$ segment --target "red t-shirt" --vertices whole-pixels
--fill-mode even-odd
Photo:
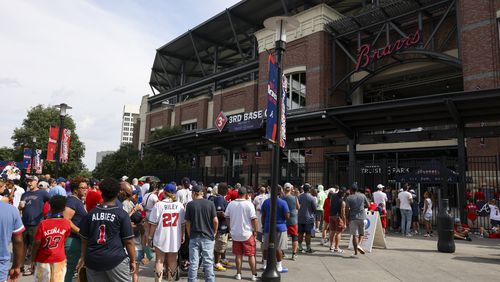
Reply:
[[[71,228],[69,220],[62,218],[50,218],[40,222],[38,227],[34,239],[41,242],[35,261],[41,263],[55,263],[64,261],[66,259],[65,248],[65,239],[71,234]]]
[[[481,200],[485,200],[485,196],[484,192],[480,191],[482,192],[479,191],[474,193],[474,198],[476,201]]]
[[[87,192],[86,199],[86,206],[87,212],[89,212],[99,204],[103,203],[102,202],[102,192],[99,190],[90,190]]]
[[[473,221],[476,220],[477,216],[477,206],[473,203],[469,203],[466,207],[468,218],[469,219]]]
[[[469,226],[466,224],[461,223],[463,224],[461,224],[462,230],[460,231],[463,231],[463,229],[469,229]],[[460,225],[454,224],[454,231],[457,232],[458,232],[458,226]]]
[[[329,223],[330,209],[330,196],[329,198],[328,196],[323,205],[323,218],[324,222]]]
[[[42,209],[43,216],[44,218],[47,217],[47,216],[50,211],[50,205],[48,200],[47,203],[46,201],[43,207],[43,211]]]

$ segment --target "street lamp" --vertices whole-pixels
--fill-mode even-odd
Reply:
[[[59,177],[60,158],[61,144],[62,135],[64,128],[64,120],[67,115],[67,110],[73,108],[68,105],[64,103],[59,104],[61,105],[54,106],[60,110],[60,114],[59,112],[60,118],[59,129],[57,143],[57,147],[55,156],[56,160],[55,173],[54,171],[55,177]]]
[[[294,18],[282,16],[268,18],[264,22],[264,26],[268,29],[275,30],[275,49],[277,60],[277,76],[278,80],[277,87],[277,123],[276,138],[273,149],[272,166],[271,191],[270,220],[269,241],[267,253],[267,262],[266,269],[262,275],[262,281],[280,281],[280,275],[276,266],[276,225],[277,199],[278,183],[280,179],[280,158],[281,150],[280,146],[281,134],[281,117],[283,109],[281,108],[282,98],[282,82],[281,78],[282,74],[282,55],[285,50],[286,44],[286,32],[294,29],[299,26],[299,22]]]
[[[32,175],[35,175],[35,172],[33,170],[34,158],[36,151],[36,136],[33,136],[32,139],[32,143],[31,158],[30,167],[30,171]]]

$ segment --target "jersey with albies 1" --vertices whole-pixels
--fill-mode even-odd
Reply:
[[[86,257],[86,266],[91,269],[97,271],[104,271],[111,270],[122,262],[127,256],[124,247],[123,240],[133,239],[134,236],[129,215],[120,207],[116,205],[112,206],[97,205],[87,216],[82,222],[80,228],[80,236],[88,241]]]
[[[183,204],[179,202],[172,202],[168,197],[160,202],[156,203],[151,212],[149,221],[157,226],[153,240],[153,245],[165,253],[174,253],[178,252],[181,246],[182,238],[182,225],[185,221],[185,209]]]
[[[66,259],[65,250],[65,241],[71,232],[71,226],[69,220],[62,218],[50,218],[40,222],[34,237],[35,241],[40,241],[41,243],[35,261],[39,263],[56,263],[64,261]]]

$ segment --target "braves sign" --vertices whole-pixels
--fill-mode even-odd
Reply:
[[[358,50],[358,57],[356,66],[355,71],[358,71],[362,68],[364,68],[375,62],[400,50],[406,48],[413,46],[419,43],[421,39],[421,33],[418,29],[415,33],[411,34],[404,38],[399,39],[394,42],[388,44],[382,48],[376,48],[372,45],[368,44],[361,45],[361,46]]]

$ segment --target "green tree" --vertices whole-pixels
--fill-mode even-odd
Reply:
[[[130,145],[122,145],[118,151],[112,154],[105,156],[101,162],[96,167],[93,172],[93,176],[97,178],[112,177],[119,178],[124,175],[131,177],[138,177],[146,175],[153,175],[162,170],[174,169],[175,165],[175,161],[174,157],[153,148],[147,148],[144,150],[142,160],[140,157],[141,153]],[[180,127],[168,127],[156,131],[152,134],[150,136],[149,140],[151,141],[166,137],[175,135],[183,132]],[[180,162],[178,167],[188,167],[187,162]]]
[[[24,119],[21,127],[15,129],[12,137],[14,148],[14,158],[18,161],[22,160],[23,152],[23,147],[33,147],[33,137],[36,137],[35,147],[42,150],[45,153],[41,155],[45,158],[48,142],[50,125],[59,125],[60,118],[58,109],[54,107],[45,107],[42,105],[37,105],[29,110],[25,119]],[[85,147],[76,133],[76,124],[70,116],[66,116],[64,122],[64,127],[71,130],[70,150],[68,163],[61,163],[59,174],[62,176],[70,177],[75,175],[85,169],[82,159],[84,157]],[[55,162],[51,161],[44,161],[44,173],[54,174]]]
[[[6,147],[1,147],[0,150],[0,160],[3,161],[14,161],[14,149]]]

